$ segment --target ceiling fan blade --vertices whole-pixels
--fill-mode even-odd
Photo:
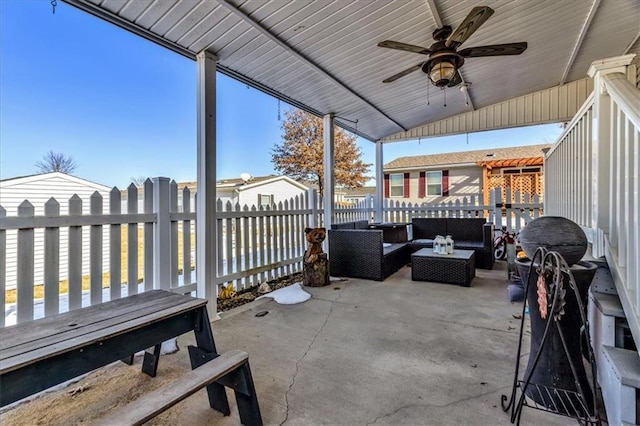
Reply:
[[[457,53],[464,57],[480,57],[491,56],[514,55],[518,55],[524,52],[528,46],[527,42],[520,42],[516,43],[509,43],[503,44],[472,47],[461,50]]]
[[[390,83],[411,73],[418,70],[422,67],[423,63],[421,63],[416,65],[402,71],[384,80],[383,79],[383,83]]]
[[[474,7],[464,20],[446,40],[445,45],[450,48],[456,48],[469,38],[494,12],[491,8],[487,6],[481,7]]]
[[[456,71],[453,77],[447,86],[448,87],[454,87],[462,83],[462,78],[459,70],[456,70]]]
[[[419,46],[398,42],[390,40],[386,40],[379,43],[378,42],[378,46],[381,47],[393,49],[406,51],[415,53],[428,55],[432,52],[430,49]]]

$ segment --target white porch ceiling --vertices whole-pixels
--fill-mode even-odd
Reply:
[[[71,4],[192,58],[204,49],[219,57],[219,71],[315,114],[336,113],[338,124],[351,130],[356,126],[350,120],[358,120],[357,131],[364,138],[376,140],[494,104],[584,78],[591,61],[629,53],[640,54],[640,0],[547,0],[525,1],[499,0],[470,1],[444,0],[293,1],[271,0],[63,0]],[[447,108],[443,107],[445,93],[430,85],[430,107],[426,105],[428,81],[426,75],[418,71],[392,83],[382,84],[383,79],[426,59],[424,55],[379,48],[376,43],[388,39],[429,47],[433,41],[431,34],[439,22],[457,27],[473,6],[488,5],[496,12],[462,47],[525,41],[529,48],[520,56],[468,58],[461,73],[470,86],[471,106],[466,106],[462,93],[454,88],[446,90]]]

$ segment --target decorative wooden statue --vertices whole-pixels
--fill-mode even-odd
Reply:
[[[309,245],[304,255],[303,262],[303,284],[306,286],[312,286],[314,287],[325,286],[329,284],[329,271],[327,254],[323,252],[322,243],[326,237],[326,228],[306,228],[305,233],[306,239]]]

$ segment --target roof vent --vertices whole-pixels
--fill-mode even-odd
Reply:
[[[488,157],[493,157],[496,155],[493,153],[489,153],[485,155]]]

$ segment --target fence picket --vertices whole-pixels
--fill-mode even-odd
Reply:
[[[69,310],[74,310],[82,307],[82,226],[70,226],[68,233],[68,288]],[[76,194],[70,198],[68,208],[69,216],[81,216],[83,211],[82,206],[83,203],[81,198]]]
[[[257,268],[257,259],[258,255],[257,242],[258,237],[257,220],[255,216],[257,209],[255,205],[252,205],[251,212],[254,213],[251,217],[250,222],[250,245],[251,259],[250,268]],[[260,274],[252,274],[252,282],[257,285],[260,280]]]
[[[225,260],[227,257],[228,250],[225,250],[224,239],[227,237],[225,233],[224,222],[220,218],[217,222],[217,244],[218,250],[217,269],[217,273],[216,277],[220,277],[224,276],[229,273],[225,271]],[[218,213],[218,215],[224,211],[224,204],[219,198],[216,203],[216,210]],[[218,288],[215,289],[216,294],[218,294]],[[196,268],[197,266],[197,258],[196,260]]]
[[[110,300],[118,299],[122,296],[121,283],[121,224],[110,224],[110,245],[109,249],[110,253]],[[121,193],[115,186],[110,193],[110,204],[109,206],[111,214],[121,214]]]
[[[6,271],[6,250],[7,246],[6,241],[7,240],[6,233],[5,229],[0,229],[0,271],[2,271],[0,274],[0,306],[5,307],[6,305],[6,274],[4,271]],[[6,209],[0,206],[0,220],[6,218]],[[5,327],[5,312],[0,317],[0,327]]]
[[[90,300],[92,305],[103,302],[102,290],[103,282],[103,225],[92,225],[89,230],[90,234],[90,249],[89,253],[90,271]],[[103,214],[103,200],[102,195],[96,191],[90,196],[90,214],[94,216]]]
[[[34,242],[34,228],[18,229],[17,242],[18,252],[21,255],[17,257],[17,323],[33,320],[34,311]],[[34,216],[34,206],[25,199],[18,207],[18,216],[22,218],[29,218]]]
[[[60,253],[59,228],[54,227],[50,228],[46,228],[44,232],[44,306],[45,316],[56,315],[59,311],[59,267]],[[60,216],[60,205],[54,198],[50,198],[45,204],[45,208],[44,212],[46,216],[55,217]]]
[[[250,232],[249,223],[249,219],[246,214],[249,210],[249,207],[245,204],[241,210],[246,213],[242,219],[242,249],[243,267],[245,271],[250,270],[249,256],[250,252],[249,241]],[[251,276],[245,277],[244,287],[248,287],[256,285]]]
[[[267,265],[273,264],[274,259],[274,255],[275,247],[273,235],[272,224],[273,216],[266,216],[266,243],[265,247],[266,251]],[[267,272],[267,280],[271,280],[273,276],[273,271],[272,269]],[[270,210],[270,206],[267,206],[267,210]]]
[[[188,285],[192,283],[191,260],[191,220],[185,219],[182,223],[182,232],[183,260],[182,264],[183,278],[183,284]],[[182,207],[184,213],[191,213],[191,194],[189,188],[185,186],[182,192]]]
[[[168,178],[164,177],[159,177],[153,179],[153,209],[156,216],[156,221],[154,225],[153,257],[154,273],[154,288],[169,290],[171,289],[171,228],[170,205],[170,183]]]
[[[258,218],[259,234],[258,232],[259,248],[259,266],[263,266],[268,263],[267,258],[267,237],[266,220],[267,220],[266,216],[260,216]],[[264,282],[268,281],[269,279],[268,271],[264,271],[261,275]],[[264,208],[260,205],[259,212],[264,213]]]
[[[138,245],[138,223],[131,223],[127,225],[127,275],[128,295],[138,294],[138,258],[139,254]],[[133,214],[138,213],[138,189],[132,182],[127,189],[127,214]]]
[[[235,257],[235,262],[234,272],[240,272],[242,263],[242,239],[241,218],[234,218],[233,223],[233,228],[234,250],[232,253]],[[235,285],[236,290],[244,289],[244,284],[242,279],[235,279]],[[241,211],[240,203],[236,203],[232,208],[235,213]]]
[[[178,287],[178,221],[170,219],[170,256],[169,260],[170,264],[169,266],[170,276],[170,288],[174,288]],[[177,192],[177,184],[175,180],[171,180],[169,186],[169,194],[170,198],[169,203],[169,213],[177,213],[178,209]]]
[[[154,250],[154,231],[154,222],[146,222],[143,227],[144,229],[144,241],[143,245],[144,255],[144,285],[145,291],[151,291],[154,287],[154,268],[153,264]],[[144,195],[144,213],[153,213],[154,206],[154,202],[153,198],[154,194],[153,185],[153,181],[149,178],[145,180],[143,189]]]

